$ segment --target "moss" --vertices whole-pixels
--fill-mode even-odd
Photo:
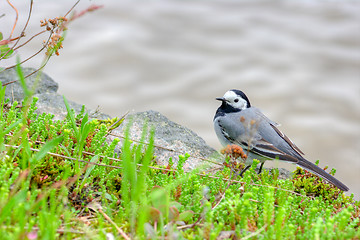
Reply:
[[[213,173],[184,172],[183,167],[190,155],[179,156],[179,163],[175,168],[170,160],[168,166],[156,166],[153,154],[153,132],[144,128],[143,141],[151,144],[132,144],[127,134],[119,158],[115,161],[114,149],[119,142],[118,138],[111,143],[106,143],[106,134],[117,124],[121,124],[118,119],[110,119],[103,121],[89,120],[83,110],[77,117],[71,111],[63,121],[54,121],[51,114],[35,115],[36,99],[26,108],[19,108],[17,104],[4,108],[0,117],[1,134],[0,189],[0,234],[6,239],[18,239],[35,232],[39,238],[70,238],[105,239],[105,233],[118,234],[120,228],[129,236],[137,239],[175,237],[190,239],[215,239],[220,236],[226,236],[230,238],[275,239],[287,238],[302,239],[327,238],[332,239],[355,239],[360,237],[360,203],[317,177],[301,169],[296,170],[292,179],[279,179],[279,171],[265,171],[258,175],[255,169],[258,162],[254,161],[251,167],[242,178],[234,173],[240,171],[244,164],[236,159],[243,155],[239,149],[235,148],[236,156],[231,154],[231,148],[225,155],[226,160],[221,170]],[[91,235],[84,234],[89,227],[93,230]],[[8,126],[21,121],[27,124],[20,124]],[[82,140],[84,144],[79,148]]]

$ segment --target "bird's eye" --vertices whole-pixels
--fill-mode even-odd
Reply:
[[[235,103],[239,102],[239,99],[237,97],[234,101]]]

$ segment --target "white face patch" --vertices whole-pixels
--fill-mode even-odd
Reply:
[[[230,90],[231,91],[227,91],[224,95],[223,98],[226,100],[227,104],[237,109],[246,109],[247,107],[247,101],[240,96],[238,95],[234,92]]]

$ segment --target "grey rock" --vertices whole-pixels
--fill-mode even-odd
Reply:
[[[65,105],[64,102],[63,96],[60,95],[56,93],[50,93],[52,92],[48,93],[36,94],[33,96],[38,98],[38,101],[36,106],[37,108],[36,113],[40,114],[43,113],[50,113],[54,115],[54,119],[59,120],[64,119],[67,114],[67,110]],[[93,110],[85,108],[85,110],[89,115],[90,118],[102,119],[106,119],[111,117],[96,110]],[[78,114],[81,110],[83,105],[68,100],[69,105],[71,109],[74,109],[76,114]]]
[[[55,115],[54,119],[60,120],[66,117],[67,111],[64,102],[63,97],[57,93],[58,88],[58,84],[45,73],[40,73],[38,76],[37,73],[25,79],[29,90],[35,86],[34,93],[34,97],[38,97],[37,108],[36,113],[49,113]],[[14,81],[19,79],[15,69],[9,69],[4,71],[0,72],[0,80],[2,84],[11,83],[6,86],[5,98],[9,99],[11,103],[15,101],[20,102],[24,99],[24,92],[22,87],[19,81]],[[106,119],[111,117],[96,110],[92,110],[85,108],[86,112],[88,112],[90,118]],[[82,108],[82,105],[68,100],[70,108],[74,109],[76,114],[80,112]],[[23,68],[22,70],[25,76],[31,73],[37,69],[30,68]]]
[[[120,136],[124,136],[124,132],[127,126],[131,123],[130,134],[130,138],[136,141],[140,141],[145,123],[154,128],[155,132],[155,141],[154,139],[155,148],[154,153],[156,157],[156,161],[158,165],[168,165],[169,160],[171,157],[176,167],[179,159],[179,155],[185,155],[187,152],[190,156],[184,164],[184,169],[186,171],[201,167],[207,168],[214,165],[206,160],[217,162],[219,158],[219,153],[207,145],[206,142],[195,133],[189,129],[171,121],[167,118],[158,112],[150,110],[150,111],[141,112],[130,114],[126,117],[125,121],[118,128],[113,131],[114,135]]]
[[[58,84],[45,73],[36,74],[36,73],[25,79],[27,85],[30,90],[34,88],[34,94],[53,93],[57,92],[58,88]],[[16,81],[6,86],[5,98],[10,99],[10,102],[17,101],[19,102],[23,100],[24,96],[24,92],[22,87],[20,81]],[[3,85],[8,83],[19,79],[15,69],[8,69],[0,72],[0,81]],[[36,70],[32,68],[22,68],[24,76],[29,74]]]
[[[131,139],[135,142],[140,140],[144,127],[146,123],[155,129],[155,148],[154,153],[156,157],[156,161],[158,165],[167,166],[171,157],[176,168],[179,159],[179,155],[189,154],[190,156],[184,164],[184,170],[188,171],[197,168],[208,168],[220,165],[224,158],[216,151],[207,145],[205,141],[195,133],[189,129],[171,121],[163,115],[158,112],[150,111],[134,113],[128,115],[123,123],[108,136],[108,141],[112,141],[116,137],[123,139],[125,129],[131,122],[130,135]],[[36,73],[25,80],[30,88],[36,83],[36,87],[33,96],[38,98],[36,113],[49,113],[53,114],[55,119],[61,119],[65,118],[67,111],[62,96],[57,93],[58,88],[58,84],[44,73],[40,73],[38,78]],[[23,90],[19,81],[7,85],[6,93],[5,97],[10,99],[10,102],[16,101],[21,102],[24,96]],[[11,69],[0,72],[0,80],[2,85],[18,79],[15,69]],[[85,108],[88,113],[90,118],[106,119],[111,117],[98,111]],[[82,109],[82,105],[68,100],[70,107],[75,110],[75,113],[79,113]],[[289,178],[289,171],[280,168],[280,177]],[[36,70],[31,68],[23,68],[24,76]],[[116,148],[116,153],[120,153],[120,145]]]
[[[40,94],[35,94],[34,97],[38,97],[38,101],[36,105],[37,108],[36,113],[40,114],[43,113],[49,113],[54,115],[57,120],[63,119],[67,114],[67,111],[65,106],[64,101],[62,96],[56,93],[44,93]],[[69,104],[70,108],[74,109],[77,114],[81,111],[82,105],[69,101]]]

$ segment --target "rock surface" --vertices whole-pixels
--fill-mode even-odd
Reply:
[[[11,69],[0,72],[0,80],[2,84],[6,84],[13,81],[17,81],[6,86],[6,91],[5,98],[9,98],[11,102],[16,101],[21,102],[24,97],[24,92],[22,88],[18,77],[15,69]],[[56,93],[58,89],[58,84],[53,80],[46,74],[40,72],[39,79],[37,74],[34,74],[27,78],[26,81],[28,88],[31,89],[35,86],[35,90],[34,94],[52,93]],[[24,77],[36,70],[32,68],[24,68],[23,71]]]
[[[37,103],[37,113],[50,113],[54,115],[56,120],[63,119],[67,113],[63,98],[60,94],[57,93],[58,88],[58,84],[54,80],[44,73],[40,73],[40,75],[34,74],[27,78],[26,77],[26,82],[29,89],[32,89],[35,84],[34,93],[34,97],[37,97],[39,99]],[[15,100],[20,103],[24,97],[24,92],[19,81],[14,80],[18,80],[17,72],[13,69],[9,69],[2,72],[0,72],[0,81],[3,85],[13,81],[16,81],[5,86],[6,87],[5,98],[9,99],[12,104]],[[93,118],[104,119],[110,118],[110,116],[96,111],[85,108],[89,115],[89,116]],[[82,105],[68,100],[70,107],[74,109],[77,114],[81,111]],[[24,76],[26,76],[36,70],[32,68],[22,68],[23,72]]]
[[[167,165],[170,158],[172,158],[175,165],[177,164],[180,155],[190,154],[189,158],[184,165],[184,170],[191,170],[204,164],[208,166],[208,162],[203,159],[208,158],[219,158],[219,154],[212,148],[208,146],[202,138],[189,129],[171,121],[167,118],[158,112],[151,111],[129,114],[123,123],[109,135],[109,141],[116,137],[122,138],[127,125],[132,118],[132,125],[130,131],[131,139],[135,141],[139,141],[146,121],[149,126],[155,127],[155,152],[156,160],[159,165]],[[37,108],[37,113],[49,113],[53,114],[55,119],[63,119],[67,113],[63,98],[60,94],[57,93],[58,88],[58,84],[45,73],[41,73],[34,92],[34,97],[38,97]],[[6,85],[6,98],[10,98],[10,102],[16,101],[21,102],[24,96],[23,90],[19,81]],[[0,72],[0,82],[4,84],[18,79],[17,75],[15,70],[12,69]],[[108,115],[88,109],[86,109],[90,117],[100,119],[111,118]],[[80,112],[82,105],[68,100],[70,107],[74,109],[76,113]],[[26,79],[28,86],[33,87],[36,81],[37,75],[35,74]],[[24,76],[35,70],[31,68],[23,68]],[[120,152],[120,146],[116,149]]]
[[[171,121],[163,115],[158,112],[150,110],[151,111],[140,112],[127,115],[125,120],[121,126],[113,131],[114,135],[123,136],[126,128],[131,124],[130,133],[130,138],[136,141],[140,140],[145,124],[155,129],[155,152],[156,160],[159,165],[167,165],[170,157],[172,160],[176,166],[179,159],[179,155],[185,155],[187,152],[190,156],[184,164],[184,170],[190,170],[199,167],[208,167],[213,165],[207,159],[215,162],[218,161],[221,157],[217,151],[207,145],[204,140],[191,130],[176,123]]]
[[[150,110],[150,111],[134,113],[127,115],[124,122],[108,136],[109,142],[116,137],[122,140],[127,126],[131,123],[130,134],[131,139],[135,142],[140,140],[144,127],[145,123],[154,128],[155,132],[155,153],[157,164],[167,166],[171,157],[176,167],[179,159],[179,155],[189,154],[190,156],[184,164],[184,170],[191,170],[197,168],[208,168],[219,164],[223,158],[218,152],[206,144],[204,140],[191,130],[176,123],[171,121],[159,112]],[[37,107],[37,113],[49,113],[53,114],[55,119],[63,119],[67,113],[63,98],[60,94],[57,93],[58,88],[58,84],[45,73],[41,73],[38,82],[36,73],[25,80],[30,88],[36,83],[33,96],[38,98]],[[19,81],[6,85],[6,92],[5,97],[10,99],[10,102],[16,101],[21,102],[24,96],[24,92]],[[0,72],[0,80],[3,85],[18,79],[15,69]],[[84,108],[91,118],[104,119],[111,117],[100,112]],[[82,105],[68,100],[70,107],[74,109],[76,113],[80,112]],[[286,169],[279,169],[281,178],[288,178],[290,175]],[[24,76],[36,70],[31,68],[23,68]],[[120,145],[116,150],[120,152]]]

